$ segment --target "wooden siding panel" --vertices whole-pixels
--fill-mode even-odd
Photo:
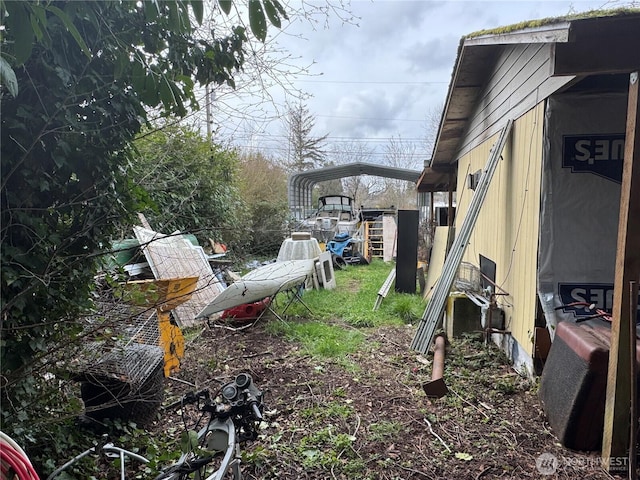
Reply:
[[[506,178],[508,192],[504,200],[510,204],[504,228],[508,233],[506,241],[501,247],[505,266],[501,271],[503,276],[499,280],[510,295],[502,300],[513,306],[505,309],[513,336],[528,353],[532,354],[532,339],[536,309],[537,281],[537,253],[540,187],[542,155],[542,138],[544,111],[542,104],[517,121],[512,144]]]
[[[516,106],[532,92],[549,76],[550,66],[550,48],[538,45],[518,45],[506,49],[493,74],[486,83],[483,94],[475,108],[466,133],[465,141],[461,144],[463,148],[501,119],[508,114],[510,109]],[[531,108],[536,104],[530,104],[527,109]]]
[[[551,69],[551,46],[547,44],[541,45],[517,45],[505,47],[483,89],[483,93],[475,106],[463,138],[459,143],[457,156],[461,157],[498,132],[504,123],[504,117],[518,118],[560,88],[573,80],[574,76],[560,77],[550,77]]]
[[[505,50],[491,76],[485,84],[483,98],[480,102],[483,108],[474,110],[474,117],[479,118],[490,117],[492,112],[498,109],[505,104],[513,103],[512,92],[522,84],[523,80],[531,76],[531,72],[538,70],[540,65],[545,63],[544,55],[539,55],[541,47],[537,45],[518,45]]]
[[[426,286],[424,294],[424,299],[428,301],[431,297],[436,284],[442,273],[446,256],[446,249],[449,227],[447,226],[440,226],[435,228],[434,241],[430,260],[427,271],[426,282],[425,280]]]
[[[474,229],[463,260],[479,266],[479,254],[494,260],[497,264],[496,281],[510,295],[497,298],[504,310],[508,328],[524,350],[531,354],[533,347],[531,339],[533,333],[537,293],[537,253],[541,167],[542,161],[542,139],[544,111],[542,102],[515,122],[511,140],[506,147]],[[467,175],[483,168],[489,156],[490,149],[496,139],[495,135],[459,159],[458,188],[457,192],[458,204],[457,222],[461,222],[468,208],[473,192],[469,190],[466,181]]]

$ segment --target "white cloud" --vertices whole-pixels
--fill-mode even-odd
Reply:
[[[329,134],[334,137],[368,140],[396,137],[408,138],[424,138],[428,117],[444,103],[460,40],[464,35],[483,29],[494,28],[536,18],[565,15],[572,10],[582,11],[600,7],[598,3],[566,0],[556,1],[446,1],[391,0],[375,1],[356,0],[351,2],[351,10],[357,18],[357,25],[343,22],[334,16],[327,20],[329,28],[325,28],[324,19],[319,18],[315,24],[297,19],[277,39],[292,55],[289,61],[301,65],[311,65],[310,76],[295,78],[294,85],[312,95],[306,102],[311,114],[316,116],[316,135]],[[265,127],[282,142],[282,126],[278,121]],[[274,101],[284,103],[285,96],[281,89],[274,89],[270,91]]]

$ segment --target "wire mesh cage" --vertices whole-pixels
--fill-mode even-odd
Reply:
[[[479,267],[467,262],[461,262],[454,280],[454,288],[459,291],[468,292],[481,292],[481,276]]]
[[[98,312],[90,322],[89,327],[101,333],[98,337],[84,345],[82,358],[78,360],[79,371],[85,376],[98,376],[111,378],[136,385],[141,385],[151,374],[159,363],[163,362],[163,351],[159,344],[160,335],[156,311],[120,304],[101,304]]]
[[[97,418],[118,418],[131,419],[139,423],[144,424],[153,418],[163,398],[163,374],[164,352],[159,343],[160,336],[157,315],[153,310],[135,307],[118,302],[108,302],[99,305],[98,312],[85,321],[89,339],[84,345],[75,362],[78,374],[76,378],[81,382],[81,393],[85,408],[86,417]]]

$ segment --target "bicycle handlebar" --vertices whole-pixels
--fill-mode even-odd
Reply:
[[[206,388],[196,392],[188,392],[184,395],[178,400],[162,408],[165,410],[173,410],[186,405],[198,403],[196,402],[200,399],[208,400],[210,398],[210,394],[209,389]]]
[[[245,373],[241,373],[235,377],[233,381],[227,383],[219,389],[220,399],[211,400],[211,394],[208,387],[196,392],[188,392],[181,399],[166,407],[168,409],[185,406],[191,404],[197,404],[201,399],[204,400],[204,405],[199,410],[210,413],[215,417],[225,417],[234,414],[242,414],[251,412],[253,417],[259,421],[263,418],[261,411],[263,393],[255,385],[250,375]]]

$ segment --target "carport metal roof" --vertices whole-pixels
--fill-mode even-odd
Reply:
[[[312,201],[312,189],[319,182],[361,175],[369,175],[409,181],[415,184],[419,178],[422,171],[385,166],[361,162],[356,162],[348,164],[327,167],[295,173],[289,176],[288,189],[289,206],[295,218],[301,219],[306,211],[313,208]]]

